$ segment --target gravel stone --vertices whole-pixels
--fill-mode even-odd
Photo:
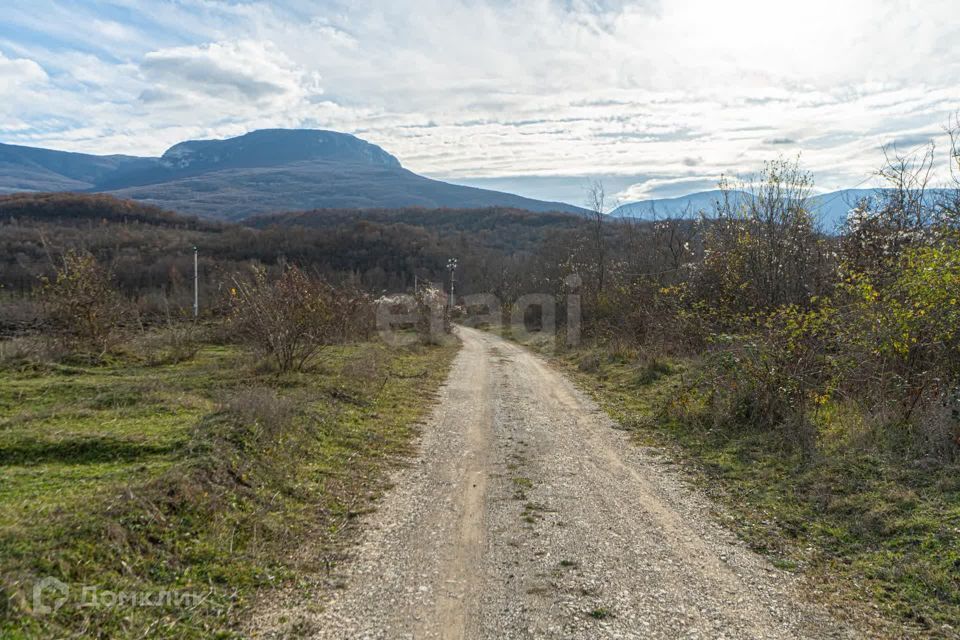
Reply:
[[[860,638],[803,597],[795,578],[743,546],[716,521],[721,509],[690,487],[672,466],[661,461],[656,451],[636,446],[589,398],[539,357],[496,336],[466,328],[456,328],[463,343],[433,414],[424,429],[417,459],[394,474],[392,487],[376,512],[364,517],[360,538],[334,580],[344,585],[328,594],[319,611],[301,611],[298,623],[319,639],[479,639],[534,638],[564,639],[757,638]]]

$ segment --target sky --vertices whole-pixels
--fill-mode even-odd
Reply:
[[[0,0],[0,141],[74,151],[155,155],[184,139],[228,137],[266,127],[321,128],[351,133],[385,148],[411,170],[435,178],[583,205],[587,182],[598,178],[619,201],[674,196],[714,188],[720,175],[749,175],[771,158],[800,156],[821,191],[872,184],[887,144],[908,152],[933,139],[941,161],[946,161],[945,124],[960,107],[960,31],[955,0],[528,0],[258,1],[196,0]]]

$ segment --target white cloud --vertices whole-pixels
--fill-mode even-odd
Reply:
[[[51,18],[47,33],[65,43],[60,51],[0,31],[0,49],[19,57],[0,57],[0,87],[6,81],[5,63],[18,62],[22,79],[31,57],[50,72],[31,81],[32,103],[7,108],[7,120],[35,123],[35,130],[5,134],[7,139],[81,150],[156,153],[185,137],[233,135],[264,126],[309,126],[351,131],[388,149],[414,170],[445,178],[471,180],[512,176],[644,176],[622,194],[651,193],[758,168],[763,160],[802,149],[804,164],[817,170],[822,187],[849,186],[869,175],[880,160],[879,147],[886,142],[936,136],[951,111],[960,107],[960,58],[952,54],[960,33],[953,0],[817,0],[788,4],[756,0],[680,0],[637,2],[614,0],[414,0],[392,3],[358,0],[223,3],[197,0],[168,3],[115,0],[140,19],[126,25],[119,13],[95,17],[107,27],[107,39],[81,52],[68,22],[88,24],[91,10],[46,0]],[[44,28],[25,12],[11,12],[11,20],[35,30]]]
[[[618,201],[625,202],[655,198],[667,198],[681,196],[693,192],[716,189],[718,179],[709,177],[679,177],[677,178],[653,178],[630,186],[616,194]]]
[[[0,92],[8,99],[14,97],[13,93],[19,89],[45,84],[48,80],[48,76],[42,67],[33,60],[22,58],[8,58],[0,51]]]
[[[281,106],[320,94],[319,74],[307,72],[296,66],[271,42],[244,41],[215,43],[198,46],[179,47],[148,52],[139,66],[151,88],[144,93],[150,98],[191,100],[197,97],[246,106]]]

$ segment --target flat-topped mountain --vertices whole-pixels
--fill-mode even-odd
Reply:
[[[160,159],[162,167],[174,169],[199,168],[232,168],[273,166],[297,162],[318,160],[336,162],[353,163],[400,168],[400,161],[379,147],[348,134],[319,130],[300,130],[269,129],[255,131],[241,136],[224,140],[195,140],[178,143],[166,151]]]
[[[105,192],[172,210],[214,218],[235,219],[264,212],[332,208],[395,208],[399,207],[450,208],[509,207],[533,211],[581,211],[576,207],[562,203],[540,201],[506,193],[451,184],[423,177],[403,168],[399,160],[380,147],[349,134],[323,130],[267,129],[224,140],[190,140],[173,145],[161,157],[99,156],[12,145],[0,144],[0,192],[45,191]]]

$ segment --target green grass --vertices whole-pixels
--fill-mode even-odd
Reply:
[[[379,342],[329,348],[311,372],[273,374],[238,347],[205,344],[193,358],[176,364],[149,366],[133,353],[120,353],[98,366],[7,363],[0,375],[0,638],[31,638],[76,636],[109,638],[142,637],[201,638],[238,636],[244,615],[259,590],[301,579],[305,567],[294,563],[289,552],[308,538],[320,547],[341,543],[352,517],[368,509],[383,488],[384,471],[406,453],[455,352],[456,346],[391,349]],[[160,590],[203,595],[205,601],[195,608],[126,606],[79,608],[72,598],[54,614],[40,615],[30,606],[34,582],[49,575],[72,585],[74,597],[81,584],[115,592],[155,593]]]
[[[598,349],[584,348],[557,354],[553,360],[597,400],[601,407],[630,432],[638,444],[658,447],[689,473],[702,489],[725,507],[725,525],[737,532],[752,548],[769,556],[777,567],[801,574],[818,597],[841,615],[852,615],[858,625],[871,624],[870,633],[877,636],[956,637],[960,626],[960,469],[922,466],[864,448],[849,436],[849,424],[838,422],[839,408],[822,412],[817,457],[805,459],[777,434],[736,427],[707,428],[709,421],[678,418],[697,414],[704,407],[687,407],[685,413],[667,409],[686,397],[696,406],[697,398],[683,393],[697,373],[697,364],[688,360],[643,361],[629,354],[610,354]]]
[[[607,619],[613,617],[612,612],[608,609],[604,607],[599,607],[590,611],[588,614],[591,618],[598,620],[602,620]]]

